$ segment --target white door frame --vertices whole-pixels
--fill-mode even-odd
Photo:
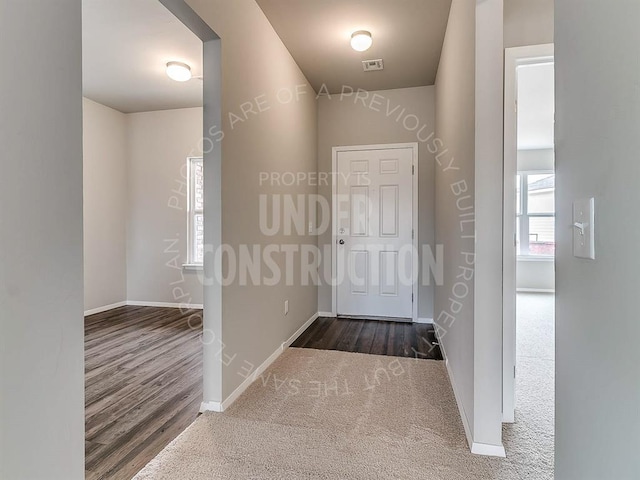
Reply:
[[[419,173],[418,166],[418,142],[411,143],[403,143],[368,145],[348,146],[332,147],[332,227],[331,254],[332,258],[331,262],[332,280],[332,315],[337,317],[337,284],[336,280],[337,274],[337,217],[335,214],[337,206],[337,158],[339,152],[374,150],[403,149],[412,148],[412,157],[413,173],[412,177],[413,187],[412,212],[413,231],[412,240],[413,247],[412,272],[414,280],[412,291],[412,322],[418,322],[418,297],[419,275],[418,234],[418,177]]]
[[[509,48],[505,50],[504,152],[504,165],[503,246],[503,373],[503,423],[515,423],[515,377],[516,355],[516,277],[517,257],[515,247],[515,236],[516,200],[513,182],[517,174],[517,70],[518,66],[549,63],[554,61],[554,44],[549,44]]]

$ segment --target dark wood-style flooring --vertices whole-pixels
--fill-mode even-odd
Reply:
[[[202,398],[202,346],[200,338],[202,327],[201,311],[183,312],[179,309],[128,306],[85,317],[85,426],[86,452],[85,467],[87,479],[130,479],[188,426],[196,419]]]
[[[370,320],[335,318],[324,318],[320,317],[292,344],[293,347],[343,351],[382,355],[428,359],[442,360],[440,348],[435,344],[436,339],[433,325]]]

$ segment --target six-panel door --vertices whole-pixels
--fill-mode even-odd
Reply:
[[[337,310],[338,315],[404,318],[412,318],[412,295],[414,282],[412,225],[413,211],[413,148],[390,149],[337,152],[335,231],[336,238]]]

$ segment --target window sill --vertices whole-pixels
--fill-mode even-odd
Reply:
[[[201,264],[183,264],[182,266],[183,270],[190,271],[202,271],[203,269],[203,265]]]
[[[526,262],[554,262],[555,258],[556,257],[550,256],[517,256],[517,261]]]

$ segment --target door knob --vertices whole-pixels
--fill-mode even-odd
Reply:
[[[338,243],[341,245],[344,245],[345,243],[344,239],[340,239]]]

